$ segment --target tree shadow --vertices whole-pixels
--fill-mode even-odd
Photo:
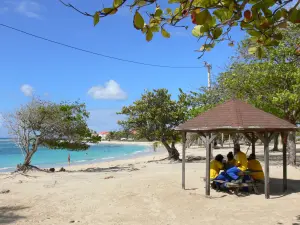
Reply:
[[[5,207],[0,207],[0,224],[7,224],[14,223],[18,220],[26,218],[26,217],[16,214],[16,210],[17,211],[23,210],[28,208],[30,207],[18,206],[3,206]]]

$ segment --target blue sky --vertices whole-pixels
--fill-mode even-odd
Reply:
[[[73,101],[78,99],[86,103],[91,113],[89,124],[92,128],[98,131],[117,129],[116,122],[119,118],[114,114],[123,106],[131,103],[138,98],[145,89],[166,88],[176,97],[179,87],[186,91],[195,90],[201,86],[207,85],[207,72],[205,68],[193,69],[172,69],[151,67],[127,63],[104,58],[70,49],[27,36],[0,26],[1,40],[0,44],[1,50],[0,59],[1,65],[0,112],[4,113],[12,111],[30,100],[32,94],[48,100],[59,102],[65,100]],[[132,15],[127,8],[120,10],[116,15],[102,19],[98,25],[94,28],[92,19],[81,15],[70,9],[65,7],[57,0],[48,1],[44,0],[2,0],[0,4],[0,19],[1,23],[50,39],[92,51],[121,58],[155,64],[160,64],[176,66],[203,66],[203,60],[211,63],[213,67],[212,73],[215,77],[230,62],[228,58],[234,54],[234,48],[228,47],[227,43],[220,44],[201,59],[197,59],[198,55],[194,50],[199,49],[201,45],[191,34],[191,32],[180,28],[170,29],[171,39],[165,39],[159,34],[155,35],[151,42],[146,42],[145,37],[140,31],[135,30],[132,24]],[[69,0],[83,10],[92,13],[96,10],[102,8],[102,1],[105,6],[109,6],[112,0],[91,0],[87,1]],[[238,40],[244,37],[244,32],[237,30],[232,33],[232,37]],[[6,136],[6,132],[0,119],[0,136]],[[187,20],[186,24],[191,25]]]

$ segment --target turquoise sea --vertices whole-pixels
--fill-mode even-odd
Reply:
[[[50,150],[44,147],[40,147],[33,157],[32,160],[32,165],[34,165],[43,168],[65,166],[67,165],[68,153],[71,157],[71,165],[80,164],[85,164],[102,161],[107,161],[131,157],[137,154],[142,154],[146,152],[150,151],[149,146],[133,145],[111,144],[101,143],[96,145],[92,145],[87,151],[80,151],[54,150]],[[0,172],[6,172],[15,170],[17,164],[22,163],[24,158],[20,149],[16,145],[16,144],[9,139],[0,139]]]

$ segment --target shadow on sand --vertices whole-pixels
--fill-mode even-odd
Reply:
[[[16,212],[30,207],[16,206],[3,206],[5,207],[0,207],[0,224],[12,224],[16,222],[18,220],[26,218],[26,217],[18,215]]]
[[[270,194],[274,196],[271,196],[272,199],[283,197],[294,193],[300,193],[300,180],[297,180],[287,179],[287,191],[283,192],[283,180],[279,178],[270,178]],[[264,193],[264,191],[261,192]],[[263,186],[262,187],[263,189]]]

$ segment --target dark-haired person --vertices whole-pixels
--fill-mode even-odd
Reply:
[[[225,167],[226,171],[227,170],[235,166],[236,166],[236,160],[234,158],[233,152],[229,152],[227,155],[227,161]]]
[[[217,155],[216,155],[215,159],[210,162],[210,179],[213,180],[219,175],[220,171],[220,170],[224,169],[223,159],[224,159],[223,155],[219,154]]]
[[[246,170],[248,166],[248,162],[246,154],[241,151],[240,150],[240,146],[239,144],[235,144],[234,147],[234,153],[236,162],[236,166],[233,167],[227,170],[226,172],[233,180],[239,182],[243,182],[241,181],[243,180],[239,179],[242,172]]]

